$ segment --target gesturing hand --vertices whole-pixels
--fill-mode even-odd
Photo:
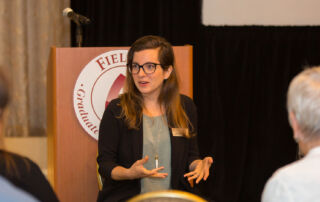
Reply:
[[[165,173],[159,173],[159,171],[164,169],[164,167],[162,165],[161,167],[150,170],[146,169],[144,166],[144,164],[148,161],[149,157],[147,156],[146,156],[142,159],[138,160],[129,168],[129,172],[132,179],[136,179],[146,177],[160,178],[164,178],[169,174]]]
[[[206,157],[202,160],[196,160],[191,163],[190,168],[191,172],[185,174],[185,175],[183,176],[188,178],[188,181],[192,181],[192,180],[196,179],[196,184],[198,184],[202,179],[205,181],[206,181],[209,175],[209,170],[213,162],[213,161],[212,157]]]

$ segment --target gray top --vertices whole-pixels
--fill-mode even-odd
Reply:
[[[144,193],[152,191],[161,190],[167,190],[171,188],[170,184],[171,178],[171,146],[169,129],[167,124],[167,120],[165,116],[160,116],[150,117],[146,115],[143,115],[143,158],[147,155],[149,156],[149,161],[143,166],[150,171],[156,167],[155,156],[158,155],[158,167],[164,166],[164,168],[161,172],[168,173],[168,175],[165,179],[159,178],[149,178],[149,177],[141,179],[141,193]]]

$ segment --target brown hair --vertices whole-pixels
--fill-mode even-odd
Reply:
[[[138,127],[142,121],[143,98],[142,95],[135,85],[132,75],[129,70],[132,64],[134,53],[142,50],[159,48],[158,57],[163,70],[167,70],[171,65],[172,71],[168,79],[164,80],[158,99],[159,104],[164,106],[169,127],[174,128],[189,128],[192,132],[192,125],[184,110],[181,105],[178,78],[175,67],[175,62],[173,49],[170,43],[163,38],[162,37],[149,35],[140,38],[133,43],[127,55],[127,75],[124,89],[125,93],[120,96],[120,104],[122,108],[122,112],[121,117],[124,117],[130,129],[138,129]],[[189,138],[190,136],[187,130],[184,135]]]

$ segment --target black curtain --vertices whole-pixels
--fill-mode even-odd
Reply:
[[[211,155],[215,158],[211,175],[207,182],[201,182],[200,187],[204,195],[219,202],[260,202],[261,193],[266,181],[276,169],[295,160],[297,155],[297,147],[292,138],[292,132],[287,120],[286,103],[286,92],[290,81],[297,73],[301,71],[303,66],[320,64],[320,27],[270,27],[254,26],[232,27],[206,27],[201,25],[201,0],[96,0],[92,1],[84,0],[71,0],[71,8],[77,12],[87,16],[92,20],[92,24],[84,27],[84,46],[128,46],[135,40],[141,36],[151,34],[163,36],[174,45],[190,44],[194,46],[194,100],[198,107],[199,121],[199,145],[202,155]],[[75,45],[75,28],[72,22],[72,44]]]
[[[163,36],[174,45],[183,45],[186,43],[193,44],[197,36],[199,27],[201,20],[201,1],[197,0],[137,0],[96,0],[92,1],[86,0],[71,0],[71,8],[77,12],[87,16],[92,20],[91,24],[83,27],[83,35],[84,37],[83,46],[129,46],[138,38],[142,36],[151,34]],[[72,22],[72,43],[75,47],[75,28]]]
[[[290,80],[307,65],[320,65],[320,27],[261,27],[243,27],[203,27],[198,56],[198,66],[194,69],[196,89],[195,96],[200,116],[199,123],[199,132],[200,146],[205,149],[205,153],[212,153],[215,160],[213,172],[213,176],[203,188],[207,194],[218,201],[260,202],[262,190],[266,181],[276,169],[295,160],[297,155],[297,147],[293,140],[292,132],[287,119],[286,102],[286,93]]]

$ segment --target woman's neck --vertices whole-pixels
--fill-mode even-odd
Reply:
[[[161,106],[160,105],[157,99],[156,100],[154,99],[144,99],[144,103],[143,114],[144,114],[151,117],[163,115],[164,113],[163,107]]]

